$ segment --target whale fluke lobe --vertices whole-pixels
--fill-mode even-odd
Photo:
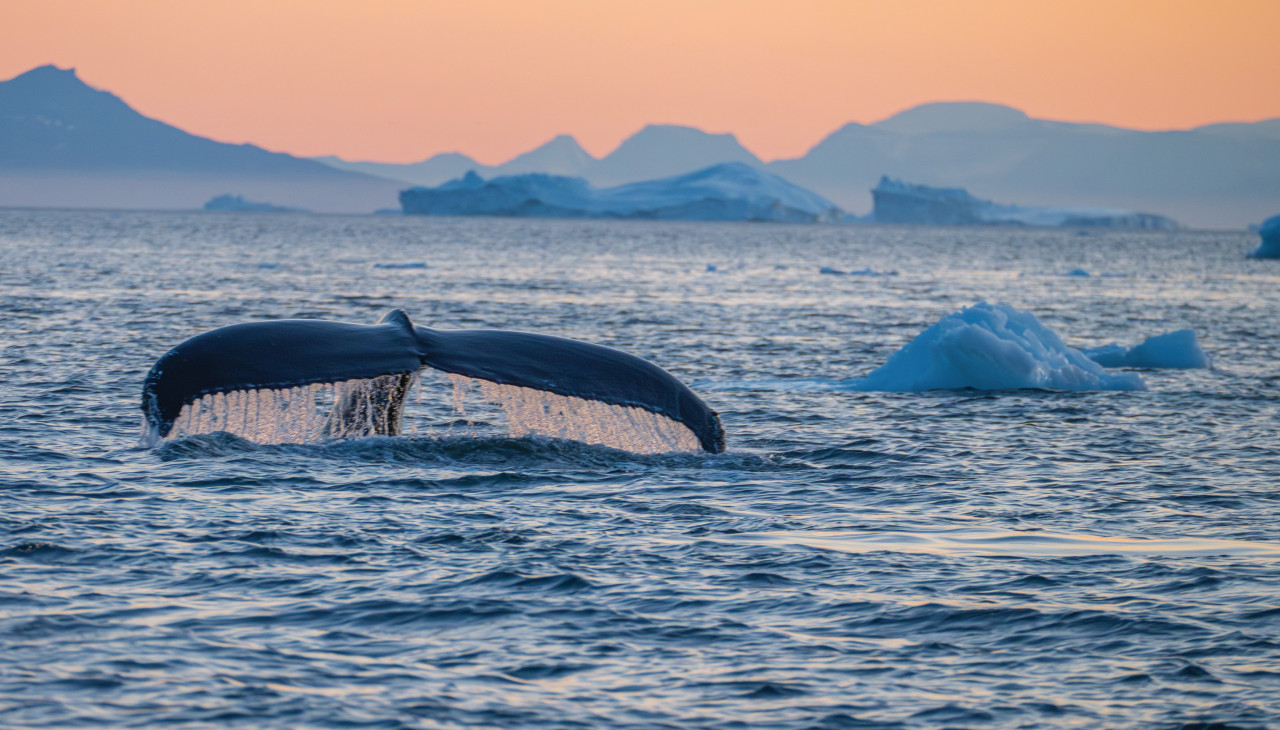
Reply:
[[[355,391],[370,388],[365,382],[383,377],[412,375],[422,368],[413,331],[395,320],[368,326],[316,320],[280,320],[237,324],[209,331],[183,342],[157,361],[144,381],[142,406],[147,423],[159,438],[169,438],[176,423],[183,427],[177,436],[223,430],[257,441],[257,427],[249,427],[234,409],[262,411],[261,397],[270,394],[281,410],[288,410],[295,396],[343,404],[354,403]],[[389,429],[395,419],[381,418],[382,427]],[[373,429],[372,433],[395,435],[396,431]],[[254,412],[255,420],[261,420],[262,413]],[[340,407],[335,418],[344,419]],[[308,433],[318,429],[309,423]],[[268,421],[278,414],[269,412]],[[351,434],[351,425],[342,430]]]
[[[262,443],[298,443],[321,439],[401,434],[409,394],[421,369],[431,368],[449,375],[457,409],[469,398],[479,398],[502,408],[510,435],[544,435],[640,452],[701,451],[716,453],[724,450],[724,435],[718,416],[684,384],[654,364],[621,351],[580,341],[530,333],[494,330],[438,330],[414,325],[403,310],[388,311],[374,326],[315,320],[274,320],[231,325],[190,338],[160,358],[146,376],[142,405],[150,442],[221,431]]]

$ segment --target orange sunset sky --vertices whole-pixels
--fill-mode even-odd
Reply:
[[[847,121],[870,123],[922,102],[977,99],[1015,106],[1036,117],[1159,130],[1280,117],[1280,0],[969,0],[619,0],[454,0],[331,2],[320,0],[222,0],[215,2],[140,0],[0,0],[0,78],[7,79],[42,63],[76,68],[86,83],[114,92],[143,113],[204,136],[302,155],[337,154],[347,158],[409,163],[443,151],[462,151],[487,164],[496,164],[562,133],[571,134],[598,157],[647,123],[674,123],[734,134],[765,160],[798,156]]]

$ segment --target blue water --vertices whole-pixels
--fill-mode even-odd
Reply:
[[[1280,265],[1244,258],[1257,237],[1232,233],[1147,233],[212,214],[0,211],[0,725],[8,727],[828,727],[1264,727],[1280,716]],[[718,456],[640,456],[569,443],[503,437],[494,429],[301,446],[260,446],[217,434],[140,449],[139,386],[153,360],[186,337],[233,322],[298,316],[368,322],[397,306],[428,326],[523,329],[604,343],[655,361],[692,385],[722,415],[730,449]],[[1136,343],[1157,333],[1192,327],[1216,363],[1213,370],[1143,372],[1149,391],[861,393],[821,386],[867,373],[931,323],[981,299],[1027,309],[1074,347]],[[450,393],[428,388],[416,406],[430,414]],[[886,276],[821,274],[821,270],[895,272]]]

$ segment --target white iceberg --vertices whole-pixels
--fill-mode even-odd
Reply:
[[[846,271],[826,266],[819,268],[819,273],[828,275],[869,276],[898,276],[898,270],[878,270],[868,267],[862,269]]]
[[[1045,389],[1082,391],[1105,390],[1146,390],[1146,385],[1138,373],[1111,373],[1079,351],[1064,344],[1057,334],[1040,323],[1034,315],[1009,306],[980,303],[947,316],[921,333],[865,378],[849,382],[846,387],[860,391],[910,392],[971,388],[982,390]]]
[[[807,222],[840,222],[846,214],[835,204],[776,175],[736,162],[716,165],[683,175],[598,189],[582,178],[537,174],[506,176],[486,181],[474,172],[434,188],[416,187],[401,192],[400,199],[404,213],[423,215],[479,215],[564,218],[635,218],[665,220]]]
[[[1177,230],[1181,225],[1164,216],[1125,210],[1091,207],[1054,207],[999,204],[975,197],[963,188],[942,188],[910,183],[883,176],[872,192],[874,205],[871,217],[876,223],[898,223],[940,225],[1016,225],[1042,227],[1072,227],[1153,230]]]
[[[248,200],[241,195],[223,194],[210,199],[203,206],[203,210],[219,212],[310,212],[305,209]]]
[[[1211,360],[1200,347],[1194,329],[1182,329],[1151,337],[1136,346],[1129,347],[1113,344],[1101,348],[1083,349],[1083,354],[1104,367],[1121,367],[1163,369],[1190,369],[1211,367]]]

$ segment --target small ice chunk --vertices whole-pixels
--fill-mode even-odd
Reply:
[[[1080,268],[1076,268],[1067,273],[1066,276],[1073,277],[1078,277],[1085,278],[1092,277],[1092,274],[1088,271],[1084,269]]]
[[[862,391],[910,392],[970,388],[982,390],[1031,389],[1077,390],[1145,390],[1145,383],[1137,373],[1110,374],[1079,351],[1064,344],[1057,334],[1040,323],[1034,315],[1009,306],[980,303],[945,317],[916,337],[865,378],[849,383],[851,389]]]
[[[705,270],[707,272],[717,272],[718,270],[716,265],[712,264],[707,264]]]
[[[383,263],[374,263],[372,268],[383,269],[423,269],[427,268],[427,264],[423,262],[393,263]]]
[[[1210,357],[1200,348],[1194,329],[1182,329],[1154,336],[1133,347],[1112,344],[1104,347],[1081,350],[1085,355],[1104,367],[1121,367],[1163,369],[1190,369],[1211,367]]]
[[[870,267],[854,270],[846,271],[830,267],[824,266],[819,269],[820,274],[834,275],[865,276],[898,276],[898,270],[878,270]]]
[[[1259,228],[1258,232],[1261,237],[1261,244],[1247,255],[1252,258],[1271,259],[1280,258],[1280,214],[1266,220]]]

